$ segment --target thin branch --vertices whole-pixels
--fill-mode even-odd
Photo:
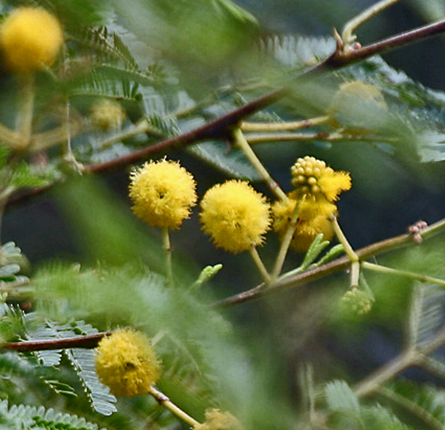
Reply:
[[[263,180],[269,188],[275,195],[278,199],[286,201],[288,198],[277,182],[272,178],[268,170],[264,166],[251,147],[247,141],[242,131],[238,128],[239,129],[234,130],[233,135],[234,141],[243,152],[246,157],[254,168],[259,174]]]
[[[445,280],[440,279],[425,275],[409,271],[397,269],[392,268],[368,262],[364,262],[360,264],[362,268],[370,270],[381,273],[411,278],[426,283],[431,283],[445,287]]]
[[[88,335],[71,338],[61,339],[57,339],[34,341],[13,342],[0,345],[0,349],[13,350],[19,352],[39,351],[46,350],[55,350],[69,348],[81,348],[90,349],[95,348],[103,337],[111,334],[113,332],[102,332]]]
[[[354,392],[357,397],[364,397],[375,392],[381,386],[386,382],[395,377],[396,375],[420,362],[422,358],[422,354],[418,351],[411,349],[404,352],[378,369],[360,382],[354,387]]]
[[[245,136],[247,141],[251,144],[256,144],[268,142],[272,142],[313,141],[337,142],[352,141],[377,142],[375,141],[393,143],[398,142],[398,138],[383,136],[378,136],[370,134],[343,134],[337,131],[333,132],[319,131],[321,132],[309,133],[288,132],[270,133],[246,133]]]
[[[426,345],[420,348],[411,348],[403,352],[392,360],[379,368],[376,371],[369,375],[357,384],[354,389],[355,394],[359,397],[363,397],[375,392],[386,382],[395,377],[395,376],[408,368],[418,365],[421,366],[427,355],[433,352],[445,344],[445,328],[442,328]]]
[[[200,423],[190,416],[177,406],[163,393],[153,386],[149,387],[149,394],[153,396],[159,404],[163,406],[179,418],[185,422],[192,427],[199,425]]]
[[[275,293],[292,288],[296,288],[331,274],[337,273],[347,268],[350,264],[350,260],[348,256],[343,256],[330,262],[292,277],[283,279],[276,282],[266,288],[261,284],[251,289],[227,298],[214,304],[217,307],[227,307],[257,299],[265,295]],[[405,234],[378,242],[355,251],[361,261],[380,254],[406,246],[413,243],[413,239],[411,234]],[[422,239],[426,239],[445,230],[445,218],[420,231]]]
[[[349,258],[351,263],[350,282],[351,288],[358,288],[359,284],[360,268],[360,260],[358,256],[349,243],[340,226],[337,217],[333,216],[331,221],[335,234],[343,248],[346,254]]]
[[[313,127],[317,125],[324,124],[332,119],[328,116],[321,116],[323,117],[312,118],[295,121],[275,122],[271,123],[255,122],[243,122],[240,127],[243,132],[247,131],[248,132],[254,131],[259,132],[282,131],[294,130]]]
[[[168,151],[193,144],[206,139],[225,139],[231,134],[231,129],[253,114],[285,97],[289,90],[288,86],[274,90],[200,127],[187,133],[160,141],[154,144],[131,153],[100,164],[91,165],[86,168],[86,172],[95,173],[113,169],[137,162]],[[299,79],[312,77],[322,73],[338,69],[378,54],[406,46],[440,34],[445,32],[445,18],[444,20],[428,25],[391,37],[370,45],[345,52],[338,46],[336,51],[330,57],[310,68],[306,69],[293,78],[292,83]],[[10,199],[9,204],[15,203],[46,191],[51,186],[46,186],[27,193],[21,193],[18,197]]]
[[[348,49],[351,44],[356,40],[356,36],[354,35],[354,31],[361,25],[385,9],[401,0],[381,0],[381,1],[373,5],[362,12],[346,23],[342,32],[342,40],[345,45],[345,48]]]
[[[154,144],[131,153],[100,164],[92,165],[87,168],[91,172],[98,172],[111,169],[138,162],[149,157],[171,150],[187,146],[206,139],[224,139],[230,134],[230,130],[247,117],[276,102],[288,94],[289,88],[285,86],[260,97],[198,128],[187,133],[160,141]],[[299,79],[312,77],[322,73],[338,69],[373,56],[423,40],[445,32],[445,19],[436,23],[428,25],[394,36],[364,47],[344,52],[338,48],[330,57],[310,68],[306,69],[292,79],[291,84]]]

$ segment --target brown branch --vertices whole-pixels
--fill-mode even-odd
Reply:
[[[323,265],[270,285],[261,284],[251,289],[227,298],[214,304],[215,307],[228,307],[257,299],[267,295],[279,292],[287,289],[299,287],[331,274],[337,273],[349,267],[351,262],[348,256],[343,256]],[[412,234],[404,234],[378,242],[355,251],[360,260],[366,260],[373,256],[415,243]],[[421,235],[422,239],[426,239],[445,230],[445,219],[443,219],[422,230]]]
[[[208,139],[225,139],[231,135],[231,130],[249,116],[274,103],[283,98],[289,92],[289,87],[285,86],[258,98],[196,129],[182,135],[162,140],[145,148],[140,149],[128,154],[103,163],[87,166],[85,171],[95,173],[113,169],[137,162],[168,151],[184,147]],[[306,69],[292,79],[293,84],[299,79],[317,76],[323,73],[344,67],[375,55],[384,53],[434,36],[445,32],[445,19],[444,20],[409,31],[360,48],[344,51],[340,41],[336,50],[330,57],[310,68]],[[24,193],[18,198],[14,198],[10,201],[16,203],[21,200],[27,198],[28,194]],[[38,191],[31,191],[32,195],[41,193]]]
[[[195,143],[202,140],[227,138],[230,134],[231,130],[247,117],[276,102],[285,96],[289,91],[289,86],[284,86],[252,101],[188,133],[175,137],[163,140],[155,144],[107,162],[95,165],[89,166],[87,170],[97,172],[114,168],[134,163],[160,153]],[[312,67],[301,72],[296,76],[292,78],[292,83],[299,79],[311,77],[347,66],[375,55],[408,45],[445,32],[445,19],[436,23],[424,26],[383,40],[370,45],[352,50],[345,51],[338,45],[336,51],[328,58]]]
[[[55,350],[69,348],[79,348],[90,349],[95,348],[103,337],[111,334],[111,332],[103,332],[94,334],[71,338],[61,339],[57,339],[34,341],[13,342],[0,345],[0,349],[7,350],[13,350],[19,352],[39,351],[46,350]]]

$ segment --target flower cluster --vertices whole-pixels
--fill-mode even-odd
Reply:
[[[125,120],[126,116],[125,111],[120,104],[115,101],[104,99],[100,100],[93,105],[91,109],[91,121],[94,126],[101,130],[106,131],[110,129],[115,129],[120,128]]]
[[[20,74],[27,74],[46,67],[50,67],[54,63],[63,41],[63,31],[58,19],[45,10],[40,8],[26,7],[21,7],[12,12],[3,22],[0,28],[0,49],[5,66],[11,71]]]
[[[334,233],[330,220],[331,216],[336,212],[337,208],[334,202],[338,199],[339,194],[343,191],[349,190],[351,186],[351,179],[347,172],[337,172],[327,166],[325,162],[309,156],[298,159],[291,169],[293,190],[289,195],[289,200],[276,202],[272,208],[274,219],[273,227],[279,236],[283,237],[288,228],[291,219],[298,203],[298,215],[296,229],[291,243],[294,249],[301,252],[305,252],[318,234],[322,233],[325,240],[331,240]]]
[[[314,200],[320,202],[324,201],[331,202],[338,200],[338,195],[343,191],[351,189],[351,180],[348,172],[335,172],[332,168],[328,167],[324,161],[318,160],[313,157],[306,156],[300,159],[299,157],[291,169],[292,177],[292,184],[294,188],[293,194],[295,198],[300,198]]]
[[[212,409],[205,412],[205,422],[194,427],[194,430],[242,430],[243,428],[241,424],[236,417],[229,412],[223,412],[218,409]]]
[[[132,330],[124,329],[118,329],[111,336],[105,337],[100,341],[97,348],[96,363],[96,371],[101,382],[108,386],[113,395],[128,397],[146,394],[149,392],[149,388],[159,380],[159,370],[160,366],[153,348],[148,338],[143,334]]]
[[[248,250],[254,246],[261,245],[264,239],[264,235],[269,229],[270,225],[269,206],[264,196],[254,190],[246,181],[229,180],[223,184],[218,184],[207,191],[202,200],[200,217],[204,232],[210,235],[216,246],[235,254]]]
[[[143,167],[131,173],[130,196],[133,202],[133,210],[136,216],[150,225],[157,227],[167,227],[173,229],[179,228],[185,218],[190,216],[191,207],[195,205],[197,200],[196,190],[195,192],[196,184],[192,175],[184,168],[176,162],[163,159],[162,161],[145,163]]]
[[[368,293],[357,288],[354,288],[347,291],[342,298],[342,302],[355,312],[360,315],[366,314],[371,311],[372,307],[373,300]]]

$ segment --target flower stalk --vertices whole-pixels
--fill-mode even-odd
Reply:
[[[287,200],[288,198],[277,182],[272,178],[268,171],[263,165],[252,149],[241,130],[238,128],[234,131],[233,135],[236,143],[239,147],[244,153],[252,165],[257,171],[263,179],[269,188],[275,195],[278,199],[283,200]]]
[[[186,423],[193,427],[201,424],[181,409],[170,400],[169,397],[164,394],[152,385],[149,390],[149,394],[155,398],[158,403],[166,408],[176,416]]]
[[[268,284],[271,280],[270,274],[268,272],[255,246],[252,246],[249,251],[252,258],[257,268],[266,284]]]
[[[358,288],[359,284],[360,268],[360,261],[359,257],[355,251],[354,251],[339,225],[338,221],[336,216],[332,216],[331,220],[334,231],[339,241],[342,245],[351,263],[350,282],[350,288]]]

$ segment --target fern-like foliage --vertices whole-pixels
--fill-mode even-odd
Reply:
[[[16,429],[29,430],[34,429],[57,430],[63,429],[66,430],[100,430],[97,425],[87,421],[83,418],[73,415],[57,412],[52,409],[46,409],[42,407],[38,407],[22,405],[8,405],[8,401],[4,400],[0,402],[0,424],[3,429]]]
[[[445,307],[445,293],[442,288],[431,284],[417,284],[414,290],[410,315],[408,333],[408,342],[410,347],[421,347],[426,344],[444,323]]]
[[[95,369],[94,351],[87,349],[67,349],[63,350],[43,351],[36,351],[35,353],[40,363],[45,366],[59,366],[63,355],[67,358],[73,367],[83,387],[91,405],[94,410],[104,415],[110,415],[117,410],[114,405],[116,398],[109,393],[109,389],[99,381]],[[47,320],[43,327],[38,327],[31,335],[31,340],[58,339],[69,338],[97,333],[96,329],[82,321],[77,321],[67,324],[58,324]],[[64,387],[62,381],[46,380],[46,384],[58,391],[65,391],[70,392],[69,387]]]
[[[413,416],[422,421],[431,428],[443,428],[445,425],[445,390],[425,384],[419,384],[404,380],[398,380],[382,388],[380,393],[395,405],[401,407]]]

